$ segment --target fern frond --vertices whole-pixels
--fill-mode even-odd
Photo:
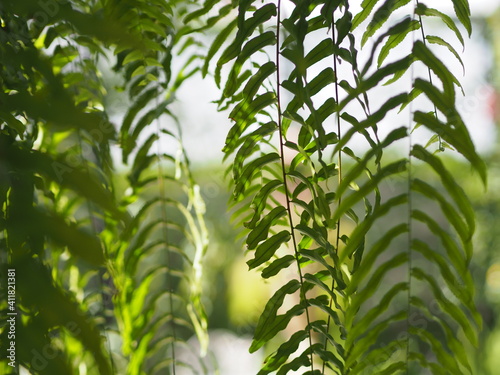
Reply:
[[[231,167],[238,215],[248,229],[246,243],[251,256],[248,265],[261,270],[264,278],[278,277],[295,262],[298,267],[295,279],[278,288],[261,315],[251,349],[256,350],[282,334],[284,341],[268,358],[260,373],[282,373],[308,366],[310,373],[395,373],[407,370],[413,360],[438,372],[447,367],[460,371],[471,366],[464,355],[456,361],[437,345],[444,336],[411,327],[416,278],[435,286],[440,284],[426,270],[412,265],[430,262],[476,322],[471,325],[458,310],[450,309],[445,299],[437,295],[449,317],[434,323],[442,326],[446,337],[458,327],[466,333],[471,343],[475,342],[474,330],[480,326],[479,316],[471,300],[473,287],[467,268],[472,249],[470,239],[474,228],[473,215],[463,193],[456,187],[440,159],[419,145],[412,145],[410,156],[394,161],[384,153],[412,136],[406,126],[387,132],[385,139],[379,136],[380,125],[397,115],[394,110],[411,107],[413,120],[426,127],[469,160],[484,181],[485,169],[455,108],[455,86],[461,88],[459,81],[423,41],[415,40],[418,30],[429,43],[443,45],[457,58],[456,49],[433,36],[425,37],[422,20],[410,15],[394,23],[390,12],[398,9],[412,9],[412,2],[387,0],[375,10],[378,1],[363,1],[361,13],[351,17],[348,1],[335,5],[314,1],[295,4],[289,16],[281,18],[281,2],[260,7],[251,1],[240,4],[237,19],[238,32],[219,60],[215,74],[218,82],[223,66],[231,63],[220,106],[233,108],[230,117],[235,123],[228,134],[224,150],[226,157],[234,155]],[[417,193],[436,203],[460,239],[458,244],[442,225],[414,207]],[[370,101],[382,84],[391,85],[410,74],[411,88],[384,100],[373,111]],[[413,175],[413,158],[422,160],[439,174],[450,200],[437,188]],[[422,222],[442,243],[444,254],[431,252],[432,245],[415,238],[414,221]],[[361,63],[353,30],[366,20],[370,21],[361,40],[361,46],[373,39],[368,59]],[[415,15],[437,16],[463,40],[452,18],[415,2]],[[435,116],[413,108],[421,92],[436,107]],[[391,51],[411,38],[411,53],[387,63]],[[416,340],[431,346],[438,362],[428,361],[412,343],[414,334]],[[407,192],[394,193],[382,188],[384,184],[393,185],[408,176]],[[422,62],[429,70],[430,82],[413,76],[414,65]],[[285,298],[298,294],[300,302],[282,313],[277,313]],[[456,2],[455,8],[461,22],[468,28],[466,2]],[[352,151],[351,146],[360,135],[371,148],[366,152]],[[347,63],[352,72],[352,79],[341,79],[337,60]],[[406,338],[382,339],[406,324]],[[292,318],[305,323],[300,331],[286,332]],[[333,38],[321,36],[308,48],[312,35],[324,35],[333,27],[337,30]],[[262,60],[276,43],[275,59]],[[349,218],[355,223],[353,229],[341,231]],[[218,50],[227,38],[226,32],[213,48]],[[405,268],[410,272],[407,279],[397,281]],[[276,29],[267,24],[270,17],[276,17]],[[289,74],[284,75],[281,66],[290,63]],[[464,289],[452,285],[463,277]],[[326,155],[337,156],[338,164],[327,160]],[[337,129],[333,132],[332,115],[337,118]],[[441,89],[432,82],[432,76],[438,77]],[[390,283],[392,287],[382,291],[381,283]],[[408,217],[408,221],[393,221],[397,216]],[[446,117],[446,123],[438,118],[437,110]],[[341,155],[349,156],[353,162],[342,161]],[[352,108],[356,105],[362,110],[354,115]],[[341,133],[341,121],[348,125]],[[291,96],[286,100],[282,88]],[[306,339],[310,345],[304,350]]]
[[[120,51],[117,69],[123,69],[126,79],[133,79],[128,86],[128,92],[133,102],[124,119],[120,130],[123,161],[132,160],[128,179],[132,190],[124,198],[124,205],[132,209],[138,200],[141,207],[120,234],[122,240],[114,248],[116,262],[114,272],[118,287],[117,310],[123,341],[123,352],[129,359],[127,374],[176,372],[176,366],[182,366],[178,348],[194,333],[198,337],[203,357],[208,346],[207,317],[201,300],[202,292],[203,259],[208,245],[208,234],[204,221],[204,206],[199,190],[191,175],[188,159],[182,146],[180,127],[170,107],[182,82],[197,71],[196,59],[189,58],[176,74],[172,69],[172,58],[175,53],[187,50],[197,43],[188,36],[191,29],[177,27],[172,17],[174,12],[182,13],[190,10],[189,5],[180,4],[150,4],[145,7],[151,11],[136,14],[137,20],[133,28],[159,47],[146,52],[138,49]],[[151,34],[152,26],[165,28],[168,38],[160,33]],[[156,20],[154,15],[158,11],[167,17],[163,20]],[[175,126],[166,126],[168,121]]]

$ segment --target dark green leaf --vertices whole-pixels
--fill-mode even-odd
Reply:
[[[266,262],[274,256],[276,252],[282,244],[288,242],[290,238],[290,234],[288,230],[284,230],[272,236],[262,243],[256,248],[254,258],[246,262],[248,263],[249,269],[253,269]]]
[[[351,30],[355,30],[372,12],[373,9],[379,0],[364,0],[361,4],[362,9],[354,18],[352,22],[352,26]]]
[[[376,31],[389,19],[390,14],[399,8],[409,3],[412,0],[386,0],[382,6],[375,12],[371,21],[367,27],[362,37],[361,45],[363,46],[369,38],[373,36]]]
[[[279,205],[269,212],[249,234],[247,238],[246,244],[250,250],[255,249],[258,243],[263,240],[267,239],[269,230],[281,217],[285,216],[287,212],[285,208]]]
[[[281,306],[287,294],[294,294],[300,287],[299,281],[294,279],[290,281],[279,289],[276,292],[267,303],[260,317],[256,327],[252,344],[249,350],[252,353],[256,351],[279,332],[287,326],[289,321],[298,311],[292,308],[292,315],[277,315],[277,311]]]
[[[286,255],[286,256],[279,258],[275,260],[265,268],[263,269],[261,274],[262,278],[266,279],[276,275],[277,274],[282,270],[288,267],[297,260],[296,259],[293,255]]]
[[[449,43],[442,39],[441,37],[437,36],[427,35],[426,38],[427,41],[432,44],[436,44],[444,46],[455,56],[461,65],[465,73],[465,67],[463,62],[460,56],[453,46]]]
[[[422,3],[418,3],[416,10],[416,14],[421,15],[437,17],[441,19],[446,25],[449,29],[453,31],[463,46],[464,46],[464,40],[461,33],[457,27],[455,23],[451,17],[437,10],[432,8],[428,8],[427,6]]]

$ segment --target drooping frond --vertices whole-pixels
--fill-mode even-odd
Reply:
[[[123,162],[132,166],[128,175],[129,189],[123,198],[123,205],[134,212],[133,218],[120,234],[119,246],[113,245],[114,239],[109,238],[114,258],[113,269],[118,289],[116,300],[124,355],[129,359],[126,374],[175,374],[177,366],[191,366],[181,360],[179,349],[195,332],[201,345],[201,356],[208,350],[207,319],[201,300],[202,292],[202,261],[208,245],[208,235],[203,218],[204,204],[198,187],[192,178],[188,160],[182,145],[181,126],[170,108],[178,88],[197,68],[192,58],[176,72],[172,63],[173,57],[194,42],[190,39],[185,40],[173,17],[177,13],[184,13],[183,4],[144,4],[139,8],[132,8],[120,2],[133,21],[131,31],[144,37],[154,48],[146,50],[130,49],[119,51],[116,69],[123,71],[131,104],[122,122],[120,136]]]
[[[191,58],[178,73],[172,67],[172,56],[194,42],[189,37],[181,38],[190,30],[175,19],[173,12],[186,13],[184,2],[151,4],[143,1],[69,2],[49,4],[40,11],[36,2],[21,1],[0,6],[2,48],[1,59],[1,148],[2,178],[1,182],[2,232],[2,267],[16,268],[18,275],[18,306],[23,316],[18,318],[19,349],[16,363],[38,374],[71,374],[79,371],[104,374],[176,371],[175,347],[196,332],[206,351],[206,319],[201,300],[202,261],[207,245],[207,233],[203,220],[203,204],[181,144],[180,128],[170,110],[176,89],[197,69]],[[125,88],[132,103],[122,123],[118,139],[115,127],[109,120],[104,84],[99,73],[101,60],[111,57],[110,49],[117,53],[116,71],[121,71],[128,82]],[[116,202],[114,167],[110,150],[115,139],[120,141],[124,160],[131,160],[130,188],[122,205]],[[46,347],[53,352],[62,348],[64,355],[46,362],[44,357],[33,359],[33,353],[45,353]],[[172,184],[183,188],[184,197],[170,195]],[[142,210],[133,206],[133,200],[146,200]]]
[[[433,148],[434,141],[463,155],[485,182],[485,169],[454,103],[460,83],[429,45],[441,46],[462,64],[455,47],[438,36],[425,34],[425,16],[437,16],[464,41],[455,20],[416,1],[364,1],[360,12],[352,16],[348,2],[301,1],[289,7],[281,3],[239,2],[237,18],[227,26],[210,48],[206,64],[220,53],[214,73],[223,93],[219,106],[231,109],[229,117],[233,122],[223,150],[230,159],[236,215],[247,229],[246,246],[250,256],[248,267],[259,269],[263,278],[277,278],[282,283],[265,307],[255,330],[252,352],[269,343],[283,342],[266,360],[260,374],[297,370],[309,373],[395,373],[421,366],[440,372],[462,373],[471,369],[467,355],[455,337],[461,331],[473,346],[481,322],[473,302],[473,286],[468,268],[472,252],[471,237],[474,230],[474,216],[467,198]],[[465,1],[453,2],[460,22],[470,32],[470,13]],[[415,142],[412,133],[419,125],[436,134],[425,147]],[[418,176],[431,169],[442,184],[430,184]],[[440,314],[424,308],[430,298],[436,301]],[[408,154],[395,160],[393,156],[398,148],[410,147]],[[398,20],[390,14],[405,10],[408,15]],[[441,292],[442,284],[451,289],[452,299]],[[420,209],[421,200],[432,214]],[[386,85],[387,99],[379,98]],[[235,26],[236,36],[228,37]]]
[[[120,26],[92,15],[90,9],[68,4],[58,8],[57,17],[32,19],[38,9],[34,2],[23,1],[2,5],[1,99],[2,107],[1,141],[2,187],[2,267],[16,269],[16,301],[8,306],[17,313],[16,329],[17,358],[15,368],[21,366],[37,374],[74,373],[76,367],[105,374],[113,374],[106,337],[99,332],[104,328],[106,294],[99,283],[105,273],[106,254],[98,236],[105,217],[118,223],[126,222],[128,216],[120,210],[114,199],[109,173],[109,141],[114,135],[114,129],[103,109],[103,94],[96,67],[99,52],[95,46],[104,43],[120,43]],[[86,21],[103,26],[106,22],[109,33],[89,32]],[[126,44],[137,42],[134,36],[129,36]],[[68,348],[59,355],[61,346]],[[44,353],[51,353],[49,362]],[[7,339],[7,330],[1,332]]]

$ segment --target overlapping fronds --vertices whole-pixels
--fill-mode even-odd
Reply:
[[[187,12],[182,3],[143,3],[139,8],[120,1],[118,6],[131,22],[130,32],[143,36],[151,47],[145,50],[132,49],[118,50],[118,63],[114,69],[123,71],[130,103],[120,128],[120,141],[123,163],[132,165],[128,178],[129,187],[123,198],[123,205],[133,212],[133,218],[120,234],[119,246],[112,245],[115,239],[109,238],[115,260],[113,267],[118,293],[116,299],[124,354],[129,360],[125,372],[129,374],[159,374],[174,373],[177,366],[193,366],[180,360],[179,349],[192,334],[196,333],[202,349],[201,356],[208,349],[207,320],[202,303],[202,261],[208,245],[208,235],[203,218],[204,204],[198,187],[192,178],[188,160],[182,146],[180,124],[170,108],[180,84],[197,70],[192,57],[179,68],[173,67],[172,60],[181,51],[194,43],[193,39],[180,37],[183,31],[175,22],[173,15]]]
[[[18,319],[18,357],[16,363],[38,374],[70,374],[83,371],[102,374],[121,373],[164,373],[175,368],[174,348],[196,332],[206,351],[206,319],[201,300],[202,259],[207,247],[207,234],[203,220],[203,205],[198,188],[191,177],[187,158],[182,148],[179,127],[168,108],[180,84],[197,70],[190,59],[179,72],[172,72],[173,47],[180,51],[193,43],[193,39],[180,37],[189,29],[174,20],[173,12],[186,13],[187,2],[154,4],[139,1],[42,3],[21,1],[1,5],[1,117],[2,213],[2,265],[18,271],[18,306],[24,317]],[[115,50],[118,58],[115,70],[124,72],[127,92],[132,104],[123,121],[118,139],[114,125],[107,118],[105,92],[98,65],[99,59],[109,59],[111,49]],[[114,140],[119,140],[125,161],[132,160],[129,181],[130,189],[121,205],[115,202],[113,167],[110,149]],[[184,197],[170,194],[173,183],[182,189]],[[65,355],[48,358],[46,352],[55,353],[61,351]],[[140,211],[132,203],[145,200]],[[120,335],[125,358],[120,353]],[[7,308],[5,294],[1,309]],[[131,219],[127,209],[136,214]],[[1,329],[5,339],[8,331]],[[4,347],[10,340],[2,339]]]
[[[449,148],[464,156],[485,183],[485,170],[455,105],[456,89],[462,86],[431,45],[442,47],[462,64],[459,53],[439,36],[424,34],[425,17],[438,17],[464,44],[460,25],[450,17],[417,1],[364,1],[360,13],[352,15],[348,1],[305,1],[286,3],[278,2],[239,1],[237,18],[227,26],[210,48],[207,62],[220,53],[214,73],[222,91],[221,108],[230,108],[232,124],[223,152],[232,157],[230,169],[234,183],[235,215],[247,229],[246,246],[250,254],[249,269],[259,269],[263,278],[278,278],[282,283],[267,304],[256,327],[251,353],[266,344],[278,345],[262,366],[260,374],[291,372],[349,374],[411,372],[423,367],[434,373],[471,373],[471,365],[464,347],[476,345],[481,322],[473,301],[473,286],[468,268],[472,252],[471,238],[474,231],[474,215],[465,194],[437,153]],[[452,1],[460,24],[470,33],[470,12],[466,1]],[[416,143],[411,133],[426,128],[434,135],[425,146]],[[427,170],[435,172],[435,185],[418,177]],[[392,155],[398,149],[407,148],[408,154],[396,160]],[[237,29],[235,37],[228,37],[232,28]],[[438,311],[428,311],[431,301]],[[442,293],[443,284],[451,293]]]
[[[16,364],[38,374],[75,373],[75,368],[106,374],[114,373],[101,332],[103,328],[105,293],[100,282],[104,274],[106,255],[98,237],[105,216],[118,223],[126,221],[126,216],[115,204],[109,178],[109,141],[114,135],[114,129],[103,109],[102,85],[97,75],[95,51],[101,43],[119,43],[118,34],[83,32],[83,21],[104,25],[104,20],[91,15],[90,10],[67,4],[40,11],[39,4],[29,1],[2,3],[1,92],[1,124],[2,206],[2,269],[13,268],[17,273],[17,344],[19,349]],[[2,330],[2,345],[7,345],[7,330]],[[121,29],[108,19],[108,28]],[[137,39],[131,35],[127,45]],[[127,34],[124,29],[120,38]]]

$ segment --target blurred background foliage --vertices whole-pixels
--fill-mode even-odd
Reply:
[[[5,357],[9,341],[6,337],[6,268],[16,268],[17,307],[22,315],[17,324],[17,363],[29,373],[58,374],[164,373],[172,364],[164,362],[176,351],[180,363],[210,372],[218,361],[221,368],[232,368],[223,362],[227,354],[210,345],[208,359],[194,365],[185,353],[184,343],[195,353],[206,339],[202,330],[207,324],[214,333],[213,346],[218,342],[217,336],[248,339],[273,288],[272,282],[264,283],[256,272],[249,272],[239,231],[234,228],[227,202],[231,199],[220,161],[204,157],[203,150],[188,149],[196,161],[191,166],[179,141],[206,133],[205,142],[213,142],[220,129],[209,122],[194,124],[183,111],[192,111],[197,106],[184,91],[181,104],[175,101],[182,82],[191,75],[199,78],[197,59],[173,63],[169,60],[189,48],[201,48],[204,36],[191,37],[180,21],[197,2],[93,1],[16,1],[0,2],[0,159],[1,253],[1,374],[14,373]],[[489,188],[487,193],[476,179],[466,186],[477,214],[476,254],[472,261],[477,303],[485,323],[476,364],[477,374],[496,374],[500,364],[500,201],[500,153],[497,141],[493,151],[484,154],[489,170]],[[492,118],[500,125],[500,10],[487,19],[476,19],[476,27],[495,53],[495,63],[485,77],[497,87],[491,97]],[[453,174],[470,173],[460,161],[450,158]],[[163,142],[153,157],[145,153],[158,138]],[[196,265],[203,255],[203,278],[196,273]],[[152,124],[158,129],[148,134],[139,128]],[[237,353],[236,364],[244,360],[245,353]],[[193,18],[191,29],[204,27]],[[163,22],[161,31],[151,19]],[[217,94],[208,92],[206,97],[213,100]],[[245,373],[255,373],[250,364]],[[399,190],[397,182],[390,189]],[[143,13],[129,12],[141,8]],[[142,211],[150,203],[150,211]]]

